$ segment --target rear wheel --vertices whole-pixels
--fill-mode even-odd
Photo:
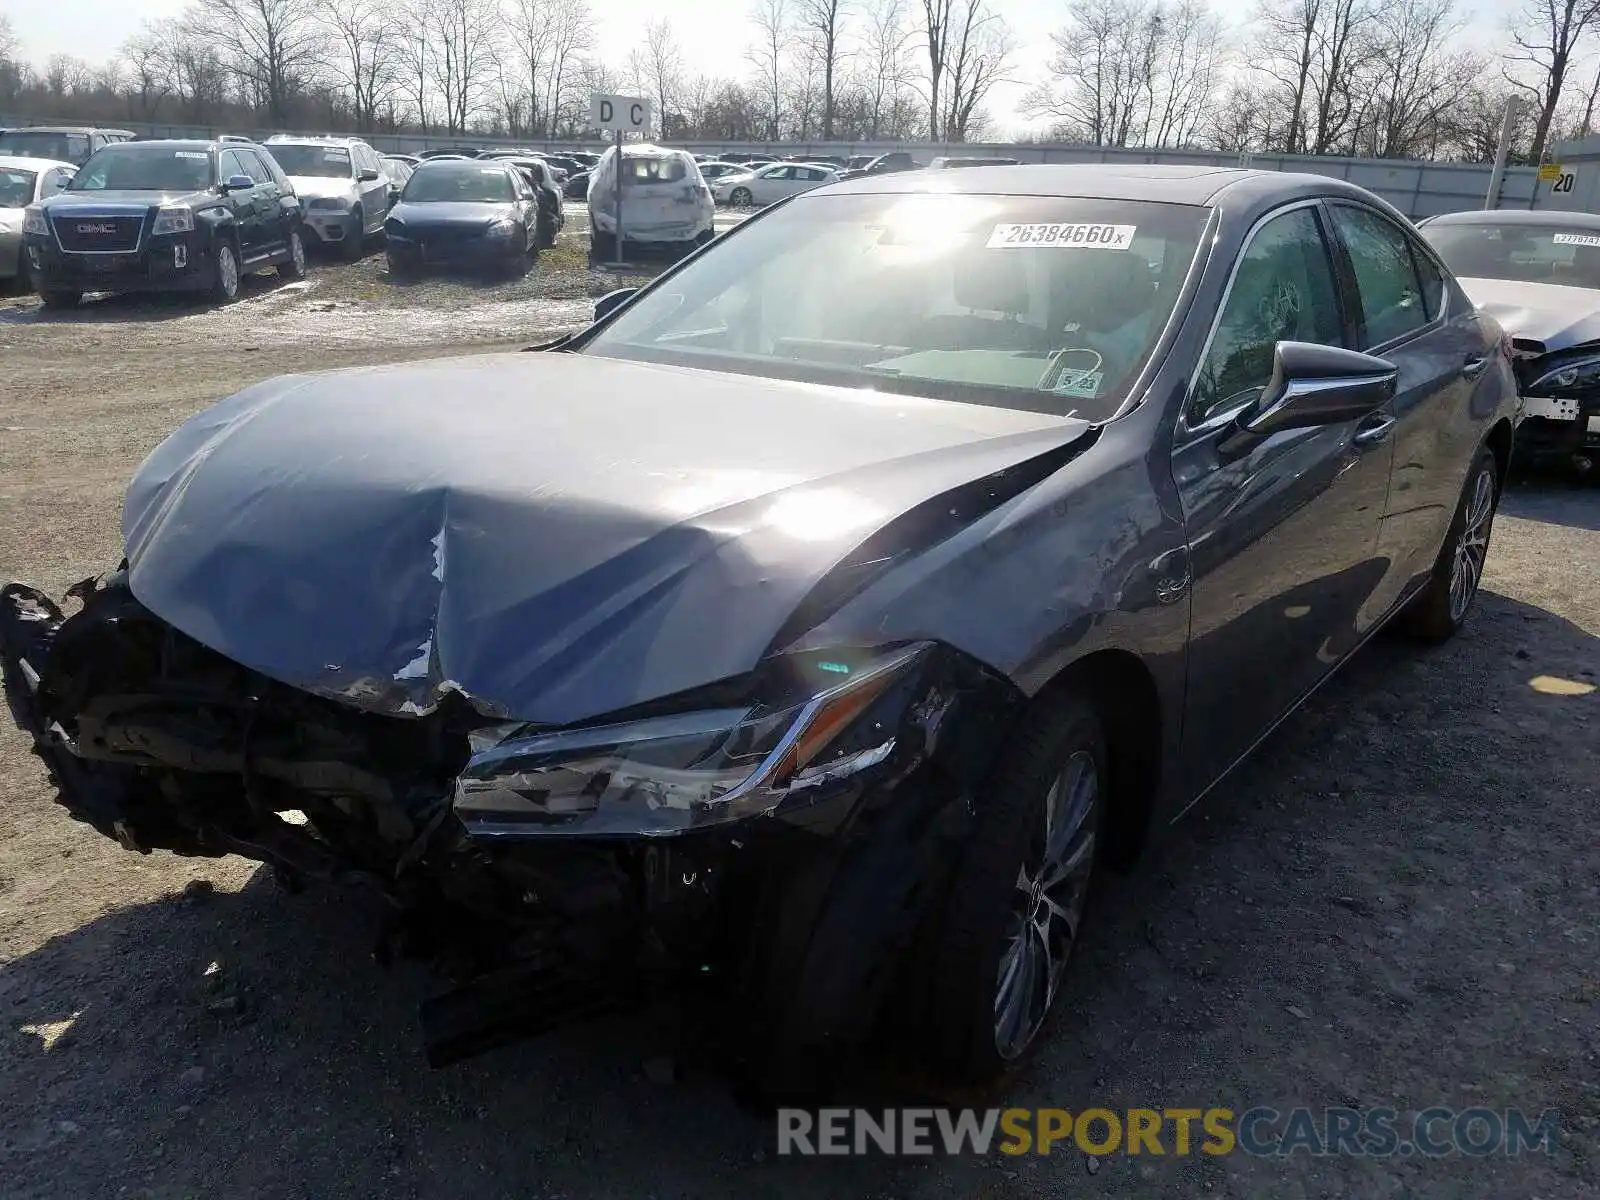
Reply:
[[[1402,614],[1399,623],[1401,631],[1425,641],[1441,642],[1450,638],[1464,625],[1481,583],[1499,496],[1499,471],[1495,456],[1487,449],[1481,451],[1470,472],[1455,514],[1427,586]]]
[[[730,205],[736,207],[749,207],[753,205],[753,195],[748,188],[738,187],[731,192],[729,200]]]
[[[1021,729],[994,781],[951,885],[933,976],[934,988],[930,1012],[933,1058],[940,1073],[955,1083],[990,1084],[1021,1064],[1035,1045],[1055,1003],[1070,955],[1078,942],[1095,867],[1108,795],[1108,759],[1102,726],[1090,703],[1070,694],[1053,702]]]
[[[287,261],[279,265],[277,269],[279,276],[286,279],[298,280],[305,279],[307,272],[307,262],[303,238],[300,230],[296,229],[289,233],[289,257]]]

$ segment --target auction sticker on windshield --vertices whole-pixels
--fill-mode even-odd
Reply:
[[[1553,243],[1559,245],[1568,245],[1592,247],[1600,246],[1600,235],[1586,234],[1557,233],[1553,237]]]
[[[1007,223],[994,226],[985,248],[1031,247],[1129,249],[1136,233],[1137,226],[1087,223]]]
[[[208,156],[207,152],[201,151],[186,151],[180,150],[174,152],[174,157],[181,159],[205,160]]]

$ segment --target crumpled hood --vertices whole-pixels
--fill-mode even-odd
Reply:
[[[346,177],[290,176],[288,179],[297,196],[302,199],[327,198],[331,197],[355,200],[358,191],[353,180]]]
[[[1547,353],[1562,350],[1600,339],[1600,290],[1541,283],[1467,277],[1457,280],[1476,307],[1494,317],[1512,337],[1530,339],[1543,343]]]
[[[556,353],[521,353],[278,379],[248,389],[185,424],[144,463],[127,492],[122,527],[133,593],[158,616],[222,654],[283,682],[382,712],[424,713],[448,690],[463,691],[483,713],[536,722],[567,724],[751,670],[812,586],[871,533],[918,502],[1080,438],[1087,424],[1040,414]]]

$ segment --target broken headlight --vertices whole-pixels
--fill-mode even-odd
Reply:
[[[930,647],[922,642],[852,663],[846,658],[811,662],[818,687],[781,700],[671,714],[618,724],[530,733],[527,726],[504,726],[475,735],[472,758],[456,783],[455,812],[474,834],[489,836],[560,834],[647,836],[664,835],[770,812],[790,796],[867,769],[887,759],[895,747],[895,724],[872,719],[872,711],[909,677]]]
[[[1529,394],[1548,396],[1558,396],[1591,391],[1600,386],[1600,356],[1568,362],[1543,374],[1525,390]]]

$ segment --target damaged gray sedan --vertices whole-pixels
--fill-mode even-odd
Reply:
[[[950,1080],[995,1081],[1038,1044],[1088,909],[1095,868],[1126,865],[1390,618],[1425,639],[1448,638],[1468,619],[1512,442],[1516,395],[1504,337],[1393,210],[1360,189],[1323,177],[1144,166],[1004,168],[865,178],[778,204],[636,293],[606,297],[591,328],[533,352],[277,379],[248,389],[186,423],[142,465],[125,498],[122,566],[55,601],[21,584],[4,589],[0,641],[7,695],[71,814],[134,851],[252,856],[290,880],[360,878],[390,900],[384,946],[425,956],[455,981],[422,1015],[434,1063],[678,989],[699,989],[740,1073],[770,1096],[817,1093],[866,1048],[903,1047]]]

